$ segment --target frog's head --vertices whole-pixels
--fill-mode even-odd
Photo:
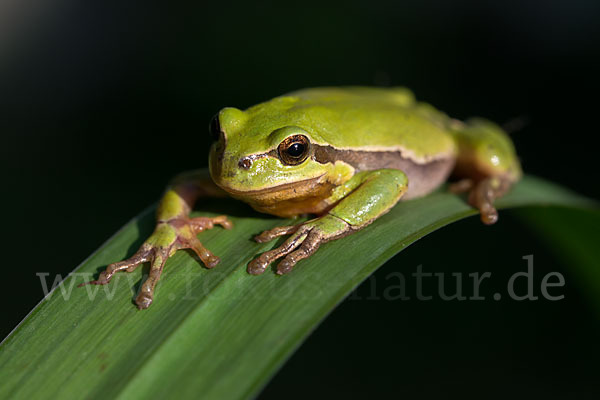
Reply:
[[[210,152],[209,161],[211,177],[216,184],[234,196],[248,202],[259,210],[281,215],[286,214],[268,209],[274,204],[289,201],[301,202],[307,198],[322,195],[331,188],[331,178],[333,174],[339,174],[339,167],[330,162],[318,162],[314,152],[323,141],[319,135],[317,127],[312,125],[304,112],[294,112],[295,97],[280,97],[253,107],[245,111],[234,108],[224,108],[211,120],[210,131],[215,141]]]

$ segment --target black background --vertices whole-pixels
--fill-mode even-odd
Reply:
[[[0,11],[0,110],[2,190],[2,336],[6,335],[43,296],[36,272],[68,273],[129,219],[158,198],[170,177],[183,170],[206,166],[208,119],[223,106],[245,107],[297,88],[325,85],[406,85],[419,97],[456,117],[483,116],[503,124],[519,117],[529,123],[512,135],[526,172],[551,179],[588,196],[599,198],[597,158],[599,4],[590,0],[518,2],[452,1],[252,3],[216,2],[210,4],[149,1],[95,1],[54,0],[33,6],[10,0]],[[534,253],[539,274],[559,270],[567,276],[566,299],[558,302],[442,302],[346,300],[307,342],[262,394],[266,398],[338,395],[353,398],[411,393],[491,396],[495,393],[591,394],[598,371],[597,321],[563,265],[508,211],[495,227],[482,227],[475,218],[435,233],[388,262],[376,275],[379,283],[392,271],[414,271],[418,264],[433,272],[491,271],[501,275],[524,269],[523,255]]]

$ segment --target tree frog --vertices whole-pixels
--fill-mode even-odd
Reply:
[[[299,261],[314,254],[321,244],[347,236],[363,228],[390,210],[398,201],[426,195],[444,183],[451,174],[460,179],[449,188],[455,192],[468,192],[468,202],[479,210],[483,222],[490,225],[498,220],[493,201],[505,193],[523,174],[511,140],[500,127],[484,119],[473,119],[462,122],[451,118],[427,104],[417,101],[407,88],[327,87],[299,90],[242,110],[235,108],[223,108],[210,122],[209,131],[214,140],[209,156],[209,174],[199,171],[184,173],[173,180],[158,204],[156,229],[131,258],[111,264],[90,284],[107,284],[118,270],[130,272],[143,263],[151,263],[149,275],[136,298],[139,309],[149,308],[153,300],[153,292],[167,259],[178,249],[192,249],[209,269],[220,261],[197,239],[197,234],[216,225],[229,229],[233,226],[226,216],[190,218],[189,214],[198,197],[228,195],[248,203],[258,211],[282,217],[292,217],[307,214],[316,215],[314,219],[289,226],[282,226],[259,234],[254,240],[263,243],[281,236],[289,236],[282,245],[260,255],[248,264],[247,271],[253,275],[262,274],[269,264],[279,259],[277,274],[288,274]]]

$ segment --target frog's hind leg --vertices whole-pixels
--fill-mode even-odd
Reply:
[[[512,143],[506,132],[491,122],[481,119],[473,119],[464,123],[453,120],[451,130],[458,146],[458,152],[456,165],[453,175],[461,180],[450,186],[450,191],[457,193],[468,192],[468,203],[480,211],[482,222],[489,225],[495,223],[498,219],[498,214],[493,202],[507,193],[512,185],[521,178],[522,171]]]

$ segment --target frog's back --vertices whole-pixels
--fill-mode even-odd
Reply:
[[[314,147],[314,159],[321,164],[341,162],[351,165],[357,172],[381,169],[400,169],[407,175],[409,182],[408,191],[404,198],[416,197],[430,192],[447,178],[455,162],[456,154],[455,140],[447,128],[449,121],[448,117],[427,104],[416,102],[411,92],[404,88],[376,88],[362,87],[302,89],[246,109],[240,117],[225,114],[223,119],[234,121],[228,124],[228,135],[232,138],[238,135],[238,141],[230,140],[229,148],[232,152],[237,143],[239,154],[258,156],[271,153],[280,144],[281,138],[275,134],[283,127],[296,126],[307,132]]]
[[[405,88],[380,88],[362,87],[300,89],[285,96],[294,99],[286,111],[286,117],[297,121],[299,126],[309,126],[325,144],[341,149],[376,151],[398,151],[405,157],[419,163],[424,163],[433,160],[451,157],[455,154],[455,142],[444,126],[445,115],[424,104],[416,102],[411,91]]]

